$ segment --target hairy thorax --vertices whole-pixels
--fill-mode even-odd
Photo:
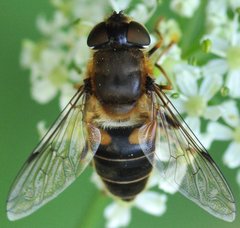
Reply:
[[[142,51],[138,49],[123,49],[114,51],[110,50],[99,51],[94,53],[90,68],[89,69],[89,75],[91,75],[91,79],[92,95],[88,98],[90,99],[88,103],[89,107],[88,110],[92,110],[92,120],[99,125],[104,127],[113,126],[111,127],[123,126],[131,126],[145,122],[146,118],[148,118],[148,112],[150,109],[151,103],[146,91],[145,84],[146,76],[148,73],[146,69],[145,57]]]

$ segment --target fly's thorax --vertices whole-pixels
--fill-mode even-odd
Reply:
[[[128,49],[114,49],[100,50],[94,53],[92,63],[92,85],[94,94],[102,105],[104,109],[114,114],[125,114],[131,111],[134,107],[137,101],[143,93],[143,84],[145,74],[143,69],[144,63],[144,55],[142,51],[134,48]]]
[[[100,101],[93,95],[89,96],[85,108],[85,117],[84,117],[86,122],[93,123],[94,125],[104,129],[106,128],[125,127],[133,126],[142,124],[146,122],[150,119],[151,119],[151,115],[150,111],[152,107],[152,104],[151,99],[149,99],[148,95],[144,94],[138,99],[138,100],[135,105],[131,110],[130,112],[126,113],[113,113],[106,110]]]

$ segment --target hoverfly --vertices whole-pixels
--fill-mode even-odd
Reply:
[[[117,197],[125,201],[132,201],[139,193],[143,191],[154,167],[160,176],[176,187],[185,196],[213,215],[227,221],[233,221],[235,217],[235,203],[232,193],[223,176],[214,161],[183,120],[164,92],[169,86],[159,85],[154,81],[150,58],[160,44],[157,44],[146,53],[145,49],[150,43],[150,37],[145,27],[137,22],[130,19],[121,12],[115,12],[106,20],[96,25],[90,32],[87,42],[88,46],[93,49],[93,56],[89,62],[86,79],[53,125],[27,160],[17,177],[12,187],[7,204],[7,213],[10,220],[20,219],[32,213],[62,192],[66,188],[78,177],[91,162],[110,195]]]

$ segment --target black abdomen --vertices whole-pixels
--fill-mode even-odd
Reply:
[[[132,200],[139,193],[143,190],[147,182],[150,173],[152,169],[152,166],[142,151],[139,144],[131,142],[130,144],[129,139],[130,136],[136,128],[134,127],[128,127],[126,128],[118,128],[110,129],[106,130],[108,135],[110,136],[111,140],[108,145],[100,145],[96,154],[94,158],[95,167],[98,174],[101,178],[105,184],[109,192],[114,195],[124,200]]]

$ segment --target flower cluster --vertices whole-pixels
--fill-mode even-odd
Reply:
[[[224,89],[227,93],[226,97],[220,105],[221,119],[217,122],[213,122],[208,125],[208,131],[214,140],[225,140],[230,142],[223,157],[224,163],[230,168],[238,168],[237,182],[240,186],[240,162],[239,158],[240,140],[240,116],[239,111],[240,87],[240,26],[239,22],[240,6],[240,1],[228,1],[222,0],[216,5],[214,0],[209,0],[206,10],[207,20],[207,32],[202,38],[211,40],[211,47],[210,52],[215,56],[206,64],[206,68],[209,68],[209,73],[217,73],[222,78]]]
[[[172,82],[174,89],[170,95],[174,104],[180,113],[184,116],[186,121],[206,148],[210,150],[213,140],[228,140],[229,145],[223,157],[224,163],[230,168],[238,168],[237,181],[240,186],[240,114],[238,110],[240,95],[240,29],[239,25],[240,1],[219,0],[217,4],[215,0],[207,0],[206,9],[205,33],[202,37],[198,52],[201,48],[211,55],[208,62],[204,61],[197,65],[194,61],[182,58],[183,48],[177,43],[184,35],[178,22],[173,19],[163,19],[157,28],[164,38],[163,49],[173,40],[173,45],[159,60],[160,65],[164,68]],[[37,17],[37,26],[42,36],[41,40],[34,42],[30,40],[24,40],[21,58],[21,65],[30,70],[31,92],[33,99],[42,104],[47,103],[58,95],[61,109],[65,106],[75,91],[73,85],[82,83],[90,53],[89,49],[86,44],[87,35],[95,23],[100,21],[113,10],[118,11],[122,10],[139,22],[146,23],[154,14],[159,16],[157,10],[162,1],[154,0],[127,1],[113,0],[104,0],[99,2],[83,0],[50,0],[55,9],[52,19],[47,19],[43,16]],[[167,193],[176,193],[172,188],[165,183],[157,179],[153,174],[145,192],[138,196],[133,203],[124,203],[115,201],[106,208],[104,215],[107,220],[107,227],[114,227],[125,226],[131,221],[131,208],[136,207],[148,213],[155,215],[162,215],[166,211]],[[176,0],[170,0],[168,9],[182,17],[191,18],[201,5],[199,0],[190,1]],[[162,192],[161,194],[149,189],[158,185]],[[98,183],[98,188],[103,187],[94,174],[94,183]],[[39,126],[40,132],[44,131],[43,122]],[[156,40],[157,36],[151,34],[152,41]],[[161,78],[157,77],[157,81],[161,82]],[[156,75],[160,74],[156,70]]]

